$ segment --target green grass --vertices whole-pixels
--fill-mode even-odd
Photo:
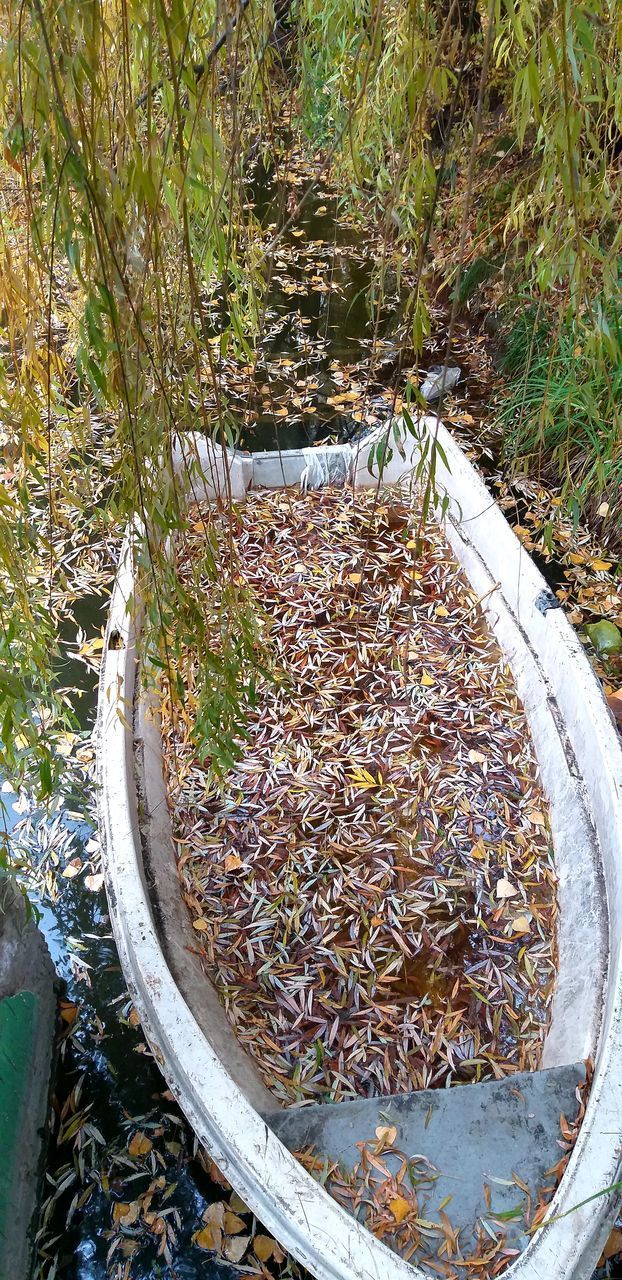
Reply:
[[[524,306],[507,331],[502,367],[511,379],[499,411],[506,459],[525,463],[531,472],[560,482],[563,491],[581,510],[608,499],[615,522],[622,528],[622,505],[619,494],[622,483],[622,302],[608,305],[606,311],[599,303],[579,320],[566,313],[556,325],[540,318],[534,305]]]

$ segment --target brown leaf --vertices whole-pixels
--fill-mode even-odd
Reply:
[[[225,1258],[236,1265],[241,1261],[250,1241],[250,1235],[243,1236],[239,1236],[230,1237],[225,1240],[222,1251]]]
[[[622,1230],[618,1228],[614,1228],[611,1232],[605,1245],[599,1265],[603,1265],[607,1260],[622,1252]]]

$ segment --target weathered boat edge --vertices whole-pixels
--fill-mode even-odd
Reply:
[[[125,972],[152,1047],[168,1081],[194,1128],[258,1216],[316,1277],[420,1275],[386,1249],[333,1202],[274,1138],[207,1044],[173,980],[158,940],[142,869],[129,708],[133,706],[136,659],[131,603],[133,584],[130,548],[127,543],[111,603],[108,635],[121,637],[122,649],[106,643],[100,692],[99,726],[100,813],[111,914]],[[447,535],[480,596],[493,587],[486,608],[505,648],[511,633],[514,652],[508,655],[529,696],[541,699],[542,733],[556,720],[548,771],[555,771],[563,748],[575,794],[587,808],[601,846],[597,850],[591,829],[581,834],[603,861],[613,925],[604,1019],[591,1096],[581,1134],[551,1208],[551,1216],[560,1215],[616,1181],[620,1156],[618,1133],[622,1099],[620,965],[620,886],[622,815],[622,755],[601,694],[579,642],[560,612],[537,604],[547,587],[467,459],[446,430],[433,424],[450,466],[438,465],[437,477],[452,499]],[[514,1280],[587,1277],[617,1206],[612,1192],[565,1217],[542,1227],[527,1250],[505,1273]],[[599,980],[603,975],[603,943],[606,921],[598,918],[598,884],[593,875],[587,912],[569,874],[566,887],[565,950],[559,958],[570,979],[561,1011],[577,999],[576,958],[568,926],[576,925],[587,976],[584,988],[589,1041],[593,1043],[601,1008]],[[563,1060],[570,1047],[562,1035],[545,1066]],[[123,721],[118,714],[119,691],[127,709]],[[244,490],[248,487],[249,463],[245,460]],[[587,797],[581,795],[581,776],[587,780]],[[559,801],[567,800],[568,777]]]

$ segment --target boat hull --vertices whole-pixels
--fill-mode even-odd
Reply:
[[[622,751],[602,693],[577,638],[543,579],[461,449],[436,419],[421,420],[421,436],[441,445],[436,458],[436,486],[446,496],[445,533],[475,592],[511,668],[527,716],[549,805],[559,884],[559,973],[541,1066],[556,1067],[593,1057],[594,1077],[583,1124],[545,1224],[504,1274],[514,1280],[585,1280],[597,1260],[620,1199],[612,1186],[620,1176],[622,1099]],[[199,1139],[261,1222],[319,1280],[400,1280],[424,1275],[393,1253],[330,1198],[283,1145],[261,1115],[275,1106],[249,1060],[243,1055],[205,978],[188,960],[188,928],[177,884],[157,721],[139,682],[140,609],[133,569],[133,536],[127,535],[112,596],[101,676],[98,715],[99,807],[104,869],[113,927],[126,980],[157,1062]],[[253,479],[271,488],[298,481],[308,467],[308,450],[233,459],[225,468],[226,489],[240,500]],[[206,468],[203,442],[195,441],[196,463],[180,447],[176,456],[179,475],[191,476],[189,496],[210,497],[223,481],[223,468]],[[394,455],[384,481],[401,480],[416,460],[413,440]],[[368,469],[368,446],[353,460],[347,478],[362,487],[379,483]]]

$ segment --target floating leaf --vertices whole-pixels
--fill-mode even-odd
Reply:
[[[140,1157],[149,1154],[152,1148],[152,1142],[142,1131],[136,1131],[128,1144],[128,1151],[131,1157]]]
[[[260,1261],[265,1263],[272,1257],[275,1245],[274,1240],[269,1236],[262,1234],[257,1234],[253,1240],[253,1250],[255,1254]]]

